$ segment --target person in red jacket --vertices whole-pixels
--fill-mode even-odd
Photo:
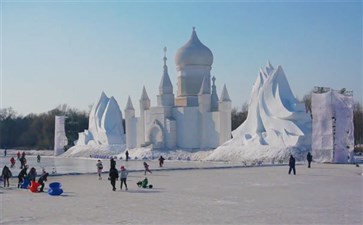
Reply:
[[[13,168],[15,164],[16,161],[15,161],[14,157],[11,157],[10,161],[11,165],[11,168]]]

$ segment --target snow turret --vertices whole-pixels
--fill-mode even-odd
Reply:
[[[126,140],[126,148],[129,149],[135,148],[137,145],[137,120],[135,117],[135,111],[130,97],[129,95],[128,100],[125,109],[125,120]]]
[[[199,94],[200,95],[210,94],[210,90],[209,88],[207,78],[208,80],[207,76],[204,76],[200,89]]]
[[[227,85],[224,85],[221,96],[220,101],[221,102],[231,102],[231,100],[228,93],[226,86]]]
[[[231,139],[231,119],[232,104],[227,90],[226,85],[224,85],[222,91],[219,103],[220,122],[221,132],[219,138],[219,143],[223,143]]]
[[[215,82],[216,78],[213,76],[212,80],[213,84],[212,85],[211,102],[211,111],[214,112],[214,111],[218,111],[218,105],[219,99],[217,93]]]
[[[135,111],[130,97],[129,95],[125,109],[125,118],[134,118],[135,116]]]
[[[146,91],[145,86],[143,86],[142,94],[140,100],[140,110],[148,110],[150,107],[150,100]]]
[[[209,111],[210,113],[211,103],[211,98],[210,89],[208,84],[209,78],[205,75],[202,82],[198,96],[198,101],[199,111],[201,116],[199,121],[200,125],[200,131],[199,136],[200,134],[200,139],[199,148],[204,149],[204,148],[208,148],[208,133],[209,135],[208,128],[209,122],[207,118],[202,115],[206,115]]]
[[[209,77],[205,76],[204,77],[202,84],[200,88],[200,91],[198,95],[198,102],[199,108],[201,112],[209,112],[210,110],[211,100],[210,89],[208,85],[208,78]]]
[[[159,94],[157,97],[157,104],[160,106],[174,106],[174,100],[173,87],[168,73],[168,69],[166,63],[167,60],[166,53],[167,48],[165,46],[164,51],[164,56],[163,61],[164,59],[163,73],[161,81],[159,87]]]

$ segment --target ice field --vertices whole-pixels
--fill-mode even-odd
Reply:
[[[165,167],[159,170],[156,160],[148,162],[153,173],[147,175],[150,183],[154,185],[154,189],[139,189],[135,183],[145,177],[142,168],[142,161],[117,161],[117,168],[124,164],[130,171],[128,181],[129,191],[113,191],[105,173],[102,180],[97,179],[95,164],[96,159],[55,159],[51,157],[43,157],[40,164],[47,168],[56,165],[59,173],[67,173],[74,167],[74,173],[91,172],[93,174],[50,176],[46,185],[46,190],[50,182],[61,182],[64,192],[61,196],[51,196],[46,193],[32,193],[28,190],[16,188],[17,179],[13,178],[10,182],[10,188],[0,188],[1,210],[0,224],[160,224],[363,224],[363,183],[362,168],[349,164],[319,164],[313,163],[310,169],[303,163],[297,165],[297,175],[287,175],[288,167],[284,165],[269,165],[244,167],[235,163],[189,162],[165,161]],[[28,156],[29,165],[37,165],[34,156]],[[103,160],[106,171],[109,166],[109,160]]]

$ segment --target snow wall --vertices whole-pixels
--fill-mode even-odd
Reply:
[[[353,161],[354,139],[353,110],[354,101],[353,100],[353,96],[351,92],[339,91],[333,90],[329,88],[324,88],[320,87],[315,89],[312,95],[312,111],[313,119],[312,152],[314,161],[322,162],[341,163],[345,163]]]

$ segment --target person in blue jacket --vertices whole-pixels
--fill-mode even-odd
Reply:
[[[23,182],[25,177],[27,176],[27,171],[28,167],[27,165],[19,172],[18,177],[18,188],[20,188]]]
[[[120,175],[121,185],[120,183],[120,187],[121,191],[124,183],[125,186],[125,190],[127,191],[128,190],[126,180],[127,180],[128,172],[124,166],[121,166]]]

